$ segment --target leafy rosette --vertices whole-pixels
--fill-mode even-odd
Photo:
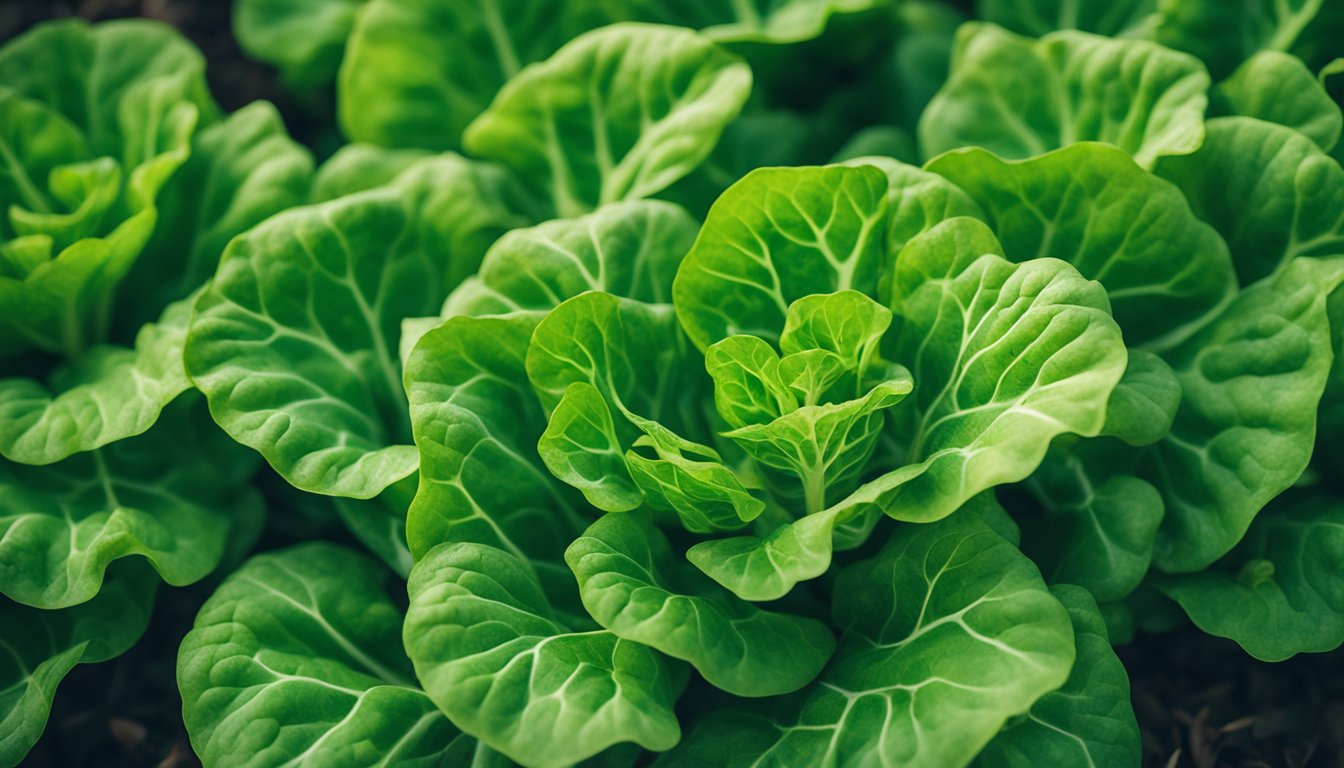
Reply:
[[[414,565],[404,641],[424,691],[460,730],[525,766],[572,764],[623,742],[665,751],[682,737],[672,710],[688,671],[729,696],[803,702],[877,675],[914,690],[931,685],[928,708],[893,707],[882,690],[852,695],[890,729],[946,728],[953,753],[919,752],[918,761],[968,760],[1005,725],[1068,680],[1077,653],[1069,614],[1013,543],[1014,525],[983,491],[1030,475],[1058,433],[1098,434],[1128,357],[1103,288],[1055,258],[1011,264],[983,225],[960,219],[903,248],[890,246],[891,202],[907,187],[874,167],[834,167],[758,170],[723,195],[702,227],[677,206],[653,201],[623,203],[505,235],[485,255],[479,274],[449,297],[442,322],[419,338],[406,363],[412,430],[420,455],[420,486],[406,523]],[[881,520],[903,520],[879,558],[843,569],[838,592],[859,601],[828,618],[813,594],[837,551],[862,546]],[[909,570],[938,605],[897,635],[896,616],[909,612],[904,593],[854,588],[865,568]],[[879,748],[872,721],[844,716],[830,726],[861,755]],[[966,679],[928,666],[934,656],[984,653],[983,678]],[[1113,681],[1096,705],[1129,744],[1137,737]],[[1074,721],[1087,743],[1108,743],[1108,733]],[[698,754],[697,738],[668,760]],[[1057,732],[1022,730],[1027,743]],[[935,560],[957,577],[936,577]]]
[[[931,160],[926,169],[954,185],[946,194],[966,196],[1015,262],[1052,254],[1105,285],[1131,351],[1128,369],[1108,412],[1102,440],[1057,440],[1041,469],[1024,487],[1046,513],[1024,517],[1025,547],[1052,581],[1083,585],[1102,601],[1122,601],[1155,568],[1154,584],[1181,603],[1197,623],[1236,640],[1257,656],[1275,659],[1339,644],[1344,633],[1318,609],[1301,607],[1299,617],[1314,616],[1319,633],[1279,632],[1260,621],[1211,621],[1210,607],[1242,617],[1266,604],[1278,605],[1285,623],[1305,598],[1281,598],[1306,582],[1324,596],[1338,589],[1334,566],[1289,573],[1285,559],[1248,554],[1273,549],[1262,539],[1303,506],[1277,501],[1281,494],[1303,481],[1314,455],[1329,469],[1335,453],[1331,430],[1340,332],[1334,292],[1344,275],[1344,172],[1328,152],[1339,142],[1341,111],[1299,58],[1261,51],[1212,89],[1211,118],[1198,116],[1202,138],[1192,149],[1151,156],[1113,136],[1073,133],[1051,152],[1052,142],[1024,142],[1020,122],[982,122],[974,142],[1008,155],[1006,159],[979,148],[956,149]],[[956,75],[940,97],[951,115],[971,104]],[[992,71],[964,70],[969,82],[1026,76],[1006,61]],[[968,52],[982,39],[1009,41],[1004,33],[987,27],[962,34]],[[1112,89],[1079,81],[1067,89],[1081,104]],[[951,127],[932,107],[924,116],[931,134]],[[1060,32],[1035,43],[1011,40],[1012,44],[1040,47],[1065,39]],[[1105,45],[1128,46],[1135,57],[1146,43],[1106,39]],[[1243,573],[1240,589],[1213,573]],[[1287,82],[1292,96],[1271,98]],[[1116,147],[1072,140],[1101,138]]]
[[[312,163],[308,153],[290,140],[273,108],[261,103],[222,117],[207,92],[200,54],[166,26],[137,20],[92,26],[71,21],[42,25],[0,48],[0,160],[0,200],[6,210],[0,229],[0,477],[0,598],[7,626],[33,627],[30,637],[5,636],[12,661],[3,684],[8,695],[0,762],[16,762],[39,736],[56,686],[74,664],[104,660],[123,652],[143,632],[159,577],[173,585],[191,584],[210,574],[230,552],[254,540],[263,516],[258,494],[247,485],[256,463],[214,427],[198,397],[191,395],[181,356],[192,296],[209,277],[228,238],[307,194]]]

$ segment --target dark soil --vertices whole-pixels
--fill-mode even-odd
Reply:
[[[1119,652],[1131,674],[1134,701],[1144,740],[1144,765],[1160,767],[1305,768],[1344,766],[1344,652],[1304,656],[1273,665],[1252,660],[1234,644],[1188,629],[1167,635],[1142,637]],[[176,650],[212,584],[185,589],[164,589],[145,637],[130,652],[111,662],[76,667],[59,688],[46,733],[23,765],[38,768],[182,768],[199,765],[186,738],[174,676]],[[278,105],[293,135],[323,155],[330,149],[330,110],[325,94],[305,94],[302,101],[287,93],[269,67],[244,58],[229,30],[230,3],[225,0],[0,0],[0,43],[46,19],[75,16],[93,20],[134,16],[152,17],[174,25],[202,49],[208,61],[207,75],[220,106],[230,111],[259,98]]]

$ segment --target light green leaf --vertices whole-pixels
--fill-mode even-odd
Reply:
[[[1164,572],[1186,572],[1204,569],[1234,547],[1262,507],[1296,481],[1307,465],[1315,441],[1317,410],[1333,357],[1326,298],[1344,277],[1344,267],[1337,260],[1295,259],[1275,275],[1241,292],[1234,303],[1204,330],[1166,356],[1180,380],[1184,395],[1170,434],[1148,452],[1139,474],[1161,491],[1166,509],[1153,561]]]
[[[727,123],[737,116],[750,91],[751,71],[742,60],[686,29],[620,23],[575,38],[548,60],[526,69],[507,83],[490,107],[467,128],[463,141],[470,153],[503,163],[518,173],[551,204],[561,217],[573,217],[608,203],[652,196],[686,175],[709,155]]]
[[[500,237],[483,259],[479,273],[451,295],[444,309],[443,316],[493,314],[522,310],[548,310],[585,291],[601,291],[649,303],[670,303],[673,277],[683,256],[692,247],[699,224],[679,206],[651,200],[614,203],[583,217],[549,221],[534,227],[515,229]]]
[[[1125,331],[1126,342],[1133,347],[1165,349],[1188,337],[1231,299],[1237,287],[1227,249],[1214,230],[1198,221],[1177,188],[1145,172],[1114,148],[1094,144],[1075,145],[1033,160],[1010,164],[979,148],[955,151],[930,162],[929,168],[961,187],[984,208],[1009,260],[1020,262],[1039,257],[1054,257],[1070,262],[1086,277],[1097,280],[1108,290],[1115,319]]]
[[[232,30],[240,46],[250,57],[275,66],[287,84],[295,88],[308,88],[329,85],[334,79],[357,15],[365,0],[241,0],[232,7]]]
[[[878,556],[842,571],[835,587],[834,617],[844,634],[835,656],[815,684],[766,708],[713,712],[660,765],[762,766],[896,764],[904,766],[945,766],[967,764],[1012,716],[1024,713],[1043,695],[1064,685],[1075,658],[1072,628],[1065,608],[1048,592],[1033,564],[974,516],[957,516],[933,524],[900,526]]]
[[[856,372],[860,380],[875,361],[878,345],[891,323],[892,312],[867,296],[853,289],[831,294],[815,294],[801,298],[790,305],[779,341],[781,352],[786,355],[812,350],[825,350],[838,356],[849,370]]]
[[[1300,653],[1334,651],[1344,642],[1344,580],[1338,565],[1344,557],[1344,509],[1338,500],[1318,494],[1299,494],[1275,503],[1260,514],[1236,549],[1207,570],[1197,573],[1159,577],[1153,582],[1164,594],[1177,601],[1197,626],[1210,634],[1233,639],[1254,657],[1266,661],[1279,661]]]
[[[12,630],[0,635],[0,711],[0,765],[18,765],[42,734],[58,684],[76,664],[101,662],[124,653],[145,632],[158,581],[149,568],[132,566],[118,572],[90,602],[56,611],[31,608],[0,597],[0,624]]]
[[[1162,496],[1150,483],[1129,474],[1137,460],[1133,450],[1111,440],[1092,440],[1073,446],[1055,445],[1026,485],[1042,506],[1041,514],[1021,519],[1024,549],[1038,565],[1051,584],[1074,584],[1085,588],[1101,602],[1120,601],[1137,587],[1151,565],[1155,539],[1165,511]]]
[[[636,514],[609,514],[602,517],[567,548],[565,558],[578,581],[584,606],[597,622],[623,639],[644,644],[691,663],[710,683],[737,696],[768,696],[795,691],[813,680],[836,647],[829,627],[814,619],[762,610],[727,593],[679,558],[647,517]]]
[[[673,362],[687,354],[684,342],[677,333],[675,317],[670,306],[648,304],[604,293],[588,292],[563,302],[548,314],[537,327],[527,353],[526,371],[544,408],[552,412],[571,383],[584,382],[593,385],[613,408],[659,422],[671,417],[674,398],[685,395],[670,384],[679,376],[685,376]],[[633,441],[635,436],[631,427],[624,427],[625,441]]]
[[[495,194],[501,185],[494,172],[450,155],[428,159],[402,175],[394,185],[279,214],[234,240],[226,251],[217,277],[197,301],[185,351],[187,372],[207,396],[215,419],[237,440],[256,449],[291,483],[310,492],[369,499],[417,469],[397,347],[402,317],[430,315],[438,309],[454,280],[475,269],[488,243],[508,226],[509,215]]]
[[[910,242],[897,258],[892,304],[902,323],[891,358],[908,366],[916,384],[913,394],[894,409],[896,437],[908,447],[908,474],[893,473],[857,491],[856,503],[877,502],[887,514],[900,519],[933,520],[949,513],[983,489],[1027,477],[1044,455],[1050,439],[1059,434],[1097,435],[1104,422],[1106,402],[1123,374],[1128,357],[1103,289],[1063,262],[1041,258],[1014,265],[991,253],[981,255],[972,250],[947,248],[947,243],[978,243],[984,235],[956,234],[956,230],[984,230],[974,219],[953,219]]]
[[[0,460],[0,561],[6,564],[0,575],[0,592],[17,601],[42,608],[61,608],[88,601],[98,593],[108,566],[115,560],[138,555],[147,559],[167,582],[179,587],[207,576],[219,562],[238,522],[248,517],[243,510],[260,502],[246,483],[255,466],[249,456],[211,426],[198,399],[185,397],[167,408],[150,431],[43,467],[29,467]]]
[[[158,322],[141,327],[133,350],[109,345],[93,348],[75,365],[53,377],[51,388],[35,379],[16,377],[0,379],[0,453],[5,459],[26,464],[48,464],[142,433],[152,427],[166,405],[191,386],[181,362],[191,305],[190,299],[170,305]]]
[[[1156,12],[1160,0],[1118,0],[1114,2],[1098,3],[1091,0],[977,0],[977,16],[1021,34],[1039,37],[1058,30],[1073,29],[1114,37],[1147,37],[1156,25],[1159,18]]]
[[[1194,156],[1164,160],[1155,172],[1176,184],[1186,195],[1195,214],[1218,230],[1229,247],[1242,285],[1249,285],[1282,269],[1298,256],[1344,254],[1344,170],[1302,134],[1282,126],[1248,118],[1232,117],[1209,120],[1207,142]]]
[[[410,604],[404,629],[404,643],[426,692],[457,726],[510,758],[536,768],[567,766],[617,743],[632,741],[647,749],[665,750],[677,743],[681,732],[671,707],[679,687],[674,668],[651,649],[608,632],[569,627],[560,622],[529,565],[500,549],[473,543],[454,543],[437,546],[416,564],[409,583]]]
[[[672,290],[678,316],[688,336],[701,349],[732,335],[747,334],[775,341],[783,329],[790,304],[806,295],[851,290],[871,294],[875,292],[887,220],[886,177],[874,167],[827,166],[808,168],[773,168],[756,170],[732,186],[712,207],[700,235],[680,267]]]
[[[721,417],[733,428],[767,424],[782,415],[797,409],[799,403],[796,395],[780,376],[780,356],[767,342],[756,336],[733,335],[714,343],[706,349],[706,369],[714,382],[714,395],[716,408]]]
[[[357,18],[340,68],[338,102],[340,123],[349,139],[386,146],[443,150],[456,148],[467,124],[488,107],[500,88],[534,62],[542,60],[582,32],[614,20],[599,1],[573,0],[562,3],[531,0],[371,0]]]
[[[1215,107],[1222,113],[1250,117],[1290,127],[1308,137],[1324,151],[1329,151],[1337,142],[1344,127],[1344,117],[1321,83],[1299,58],[1276,51],[1261,51],[1244,62],[1229,78],[1218,85],[1213,94]]]
[[[593,385],[586,382],[574,382],[568,386],[553,412],[537,446],[537,452],[555,477],[580,490],[592,506],[608,512],[626,512],[643,504],[643,495],[627,468],[623,450],[616,433],[610,409],[602,395]]]
[[[871,165],[883,171],[888,176],[888,202],[889,222],[887,227],[886,246],[889,254],[896,254],[910,240],[947,219],[962,216],[985,218],[980,206],[962,190],[939,175],[884,157],[861,157],[846,162],[847,165]],[[884,285],[879,285],[878,298],[884,301],[890,296]],[[884,273],[880,279],[883,284],[890,276]]]
[[[708,38],[725,43],[787,44],[810,40],[821,35],[832,15],[862,12],[886,5],[885,0],[736,0],[636,0],[631,3],[635,17],[643,20],[698,29]]]
[[[410,663],[397,642],[402,616],[389,594],[391,575],[371,559],[327,543],[312,543],[255,557],[227,579],[202,608],[178,655],[177,680],[184,699],[183,717],[195,751],[207,765],[290,766],[438,766],[466,760],[472,746],[415,684]]]
[[[893,286],[893,309],[902,321],[891,358],[909,366],[915,390],[890,411],[889,430],[899,445],[895,467],[826,509],[779,528],[763,538],[743,537],[699,543],[687,553],[692,562],[743,599],[776,599],[799,580],[819,576],[829,567],[834,529],[848,521],[886,516],[925,523],[946,516],[977,494],[996,485],[1021,481],[1037,468],[1054,436],[1062,434],[1097,435],[1103,425],[1106,401],[1123,374],[1127,353],[1100,286],[1084,279],[1066,263],[1044,258],[1014,265],[993,254],[979,254],[980,247],[993,239],[980,221],[962,218],[950,220],[913,240],[899,255]]]
[[[477,542],[504,549],[532,567],[552,574],[546,584],[567,573],[561,558],[564,546],[583,530],[586,523],[576,511],[583,502],[566,493],[566,487],[553,479],[537,455],[536,446],[547,421],[528,383],[523,360],[539,316],[521,313],[497,317],[454,317],[422,338],[408,360],[406,378],[415,440],[420,456],[420,487],[408,513],[407,536],[412,554],[418,559],[444,540]]]
[[[926,158],[963,146],[981,146],[1009,160],[1030,158],[1078,142],[1099,141],[1119,147],[1144,168],[1150,168],[1159,156],[1188,154],[1199,147],[1203,137],[1203,117],[1211,80],[1197,59],[1141,40],[1119,40],[1073,31],[1053,32],[1039,41],[1022,38],[993,25],[973,22],[960,27],[948,81],[920,117],[919,142]]]
[[[687,531],[699,533],[739,529],[762,513],[765,504],[750,493],[742,479],[722,463],[721,457],[710,448],[685,440],[655,422],[626,414],[644,432],[626,453],[625,458],[630,473],[652,509],[674,511]]]
[[[1067,609],[1073,625],[1077,655],[1074,667],[1063,687],[1040,698],[1023,719],[1012,722],[981,751],[974,764],[981,768],[1017,767],[1030,768],[1047,763],[1053,765],[1086,765],[1095,768],[1123,768],[1139,764],[1142,754],[1140,734],[1130,698],[1130,684],[1125,669],[1113,651],[1104,621],[1093,597],[1078,587],[1059,585],[1050,590]]]
[[[766,424],[749,424],[724,434],[764,467],[786,473],[788,481],[780,495],[790,498],[802,496],[802,509],[810,515],[838,502],[855,488],[872,455],[881,432],[886,425],[886,411],[900,402],[914,388],[909,375],[902,370],[900,377],[880,383],[863,397],[845,402],[802,406]]]

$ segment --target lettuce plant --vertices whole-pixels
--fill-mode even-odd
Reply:
[[[0,193],[8,207],[0,237],[0,627],[0,679],[0,764],[16,763],[39,736],[57,684],[72,667],[121,654],[144,632],[158,592],[222,572],[176,659],[185,726],[204,765],[1136,766],[1144,751],[1116,643],[1189,624],[1270,661],[1344,645],[1344,551],[1338,430],[1344,423],[1344,120],[1337,8],[1320,0],[1218,2],[980,0],[975,17],[935,0],[583,0],[240,0],[233,21],[243,46],[308,96],[334,86],[340,129],[354,141],[316,167],[264,103],[224,116],[209,98],[198,53],[164,27],[138,22],[44,26],[0,50]],[[262,526],[261,487],[276,512],[267,551],[242,562]]]
[[[255,539],[262,513],[258,496],[247,484],[255,463],[211,423],[181,364],[192,296],[212,274],[224,242],[267,216],[303,199],[312,165],[308,153],[289,140],[274,110],[262,103],[222,116],[206,89],[201,55],[167,27],[137,20],[93,26],[71,21],[42,26],[0,48],[3,176],[0,191],[6,213],[0,228],[0,558],[0,606],[5,626],[29,629],[4,632],[2,763],[15,762],[40,735],[56,686],[74,664],[111,658],[127,649],[144,630],[159,579],[178,586],[201,580],[232,551]]]

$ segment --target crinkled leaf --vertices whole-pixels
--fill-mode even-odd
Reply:
[[[677,743],[681,731],[671,707],[680,686],[673,666],[647,647],[604,631],[571,628],[559,621],[532,569],[514,556],[490,546],[462,542],[437,546],[416,564],[409,583],[410,604],[404,629],[404,643],[427,693],[458,727],[513,759],[538,768],[566,766],[593,755],[614,744],[632,741],[647,749],[664,750]]]
[[[922,114],[919,129],[920,146],[927,158],[963,146],[981,146],[1006,159],[1027,159],[1077,142],[1098,141],[1116,145],[1147,169],[1159,156],[1188,154],[1198,148],[1203,138],[1203,117],[1210,83],[1208,74],[1196,58],[1144,41],[1120,40],[1073,31],[1053,32],[1039,41],[1022,38],[991,24],[968,23],[959,30],[948,81]]]
[[[1030,768],[1046,763],[1054,765],[1087,765],[1096,768],[1122,768],[1139,764],[1142,754],[1140,734],[1130,697],[1128,674],[1112,649],[1107,629],[1095,600],[1086,590],[1062,584],[1050,590],[1067,610],[1073,626],[1077,656],[1073,669],[1063,687],[1040,698],[1022,719],[1010,723],[981,752],[974,764],[981,768],[1017,767]]]
[[[1299,58],[1277,51],[1261,51],[1244,62],[1230,77],[1219,84],[1213,93],[1213,104],[1221,113],[1250,117],[1290,127],[1308,137],[1324,151],[1329,151],[1337,142],[1344,127],[1344,117],[1321,83]]]
[[[443,541],[468,541],[491,545],[512,553],[518,561],[552,574],[564,575],[563,547],[587,525],[579,516],[575,501],[549,473],[538,456],[535,448],[547,421],[528,383],[524,366],[527,346],[539,318],[530,314],[483,318],[454,317],[424,336],[410,356],[406,377],[415,440],[420,456],[420,487],[408,513],[407,534],[411,552],[418,559]]]
[[[415,683],[410,665],[398,641],[402,616],[389,594],[391,574],[371,559],[328,543],[312,543],[255,557],[227,579],[201,609],[178,654],[177,680],[184,699],[183,717],[195,751],[207,765],[290,766],[439,766],[465,760],[474,745],[449,722]]]
[[[643,495],[627,468],[623,449],[616,434],[610,408],[600,392],[589,382],[574,382],[568,386],[552,413],[537,446],[540,457],[555,477],[581,491],[590,504],[604,511],[622,512],[634,509],[643,503]]]
[[[738,696],[768,696],[795,691],[813,680],[836,646],[829,627],[814,619],[763,610],[726,592],[677,556],[647,516],[637,514],[605,514],[567,548],[565,558],[578,581],[584,606],[597,622],[625,640],[642,643],[690,663],[712,684]]]
[[[581,214],[607,203],[653,196],[687,174],[708,156],[727,123],[737,116],[750,91],[751,71],[742,60],[688,30],[650,25],[620,23],[575,38],[546,61],[525,69],[507,83],[490,107],[468,127],[462,142],[472,154],[503,163],[518,173],[565,218]]]
[[[931,162],[929,168],[956,183],[982,206],[1009,259],[1018,261],[1047,256],[1069,261],[1087,278],[1099,280],[1110,295],[1113,312],[1131,346],[1166,348],[1187,337],[1230,300],[1237,287],[1227,249],[1214,230],[1198,221],[1177,188],[1145,172],[1114,148],[1092,144],[1075,145],[1036,159],[1015,163],[1002,161],[982,149],[954,151]]]
[[[1333,357],[1326,298],[1344,276],[1344,267],[1337,260],[1295,259],[1275,275],[1248,288],[1208,327],[1166,356],[1180,380],[1184,395],[1170,434],[1150,450],[1139,474],[1161,491],[1166,511],[1156,544],[1154,564],[1166,572],[1189,572],[1204,568],[1228,552],[1239,541],[1262,506],[1296,482],[1311,456],[1316,430],[1317,410]]]
[[[1167,434],[1173,422],[1181,400],[1182,391],[1180,382],[1170,365],[1157,355],[1139,350],[1131,350],[1124,375],[1113,391],[1107,405],[1102,435],[1119,438],[1130,445],[1143,446],[1155,443]]]
[[[631,420],[644,432],[625,454],[627,468],[649,505],[656,510],[669,509],[676,513],[683,527],[695,534],[738,529],[760,515],[766,505],[749,491],[742,479],[722,463],[720,456],[710,448],[685,440],[655,422],[635,417]]]
[[[355,22],[340,71],[338,97],[340,125],[352,140],[388,146],[440,150],[456,148],[467,125],[490,105],[498,90],[532,63],[542,60],[579,33],[613,20],[595,0],[568,0],[562,3],[530,0],[370,0]]]
[[[87,601],[97,595],[108,565],[122,557],[141,556],[148,560],[169,584],[180,586],[202,579],[217,566],[237,525],[249,517],[243,510],[260,502],[245,482],[255,467],[253,460],[210,424],[198,399],[185,397],[167,408],[150,431],[43,467],[31,467],[0,461],[0,592],[17,601],[42,608],[61,608]]]
[[[158,322],[141,327],[133,350],[109,345],[93,348],[77,363],[54,377],[54,388],[33,379],[17,377],[0,379],[0,456],[24,464],[49,464],[142,433],[153,426],[163,408],[191,385],[182,364],[183,347],[192,305],[190,299],[170,305]]]
[[[1197,573],[1159,577],[1154,583],[1163,593],[1177,601],[1199,628],[1211,634],[1236,640],[1250,655],[1265,661],[1279,661],[1300,653],[1334,651],[1344,642],[1344,582],[1338,565],[1344,557],[1344,508],[1335,498],[1306,494],[1274,505],[1259,515],[1238,547],[1207,570]]]
[[[884,157],[861,157],[846,162],[847,165],[874,165],[888,176],[888,205],[889,221],[887,226],[886,245],[889,254],[896,254],[910,240],[947,219],[962,216],[980,218],[984,216],[978,204],[961,189],[937,174]],[[890,296],[884,287],[879,286],[878,298],[884,301]]]
[[[12,630],[0,635],[0,696],[0,765],[18,765],[43,732],[58,684],[76,664],[104,661],[124,653],[145,631],[158,582],[148,567],[129,567],[110,577],[102,590],[90,602],[59,610],[36,609],[0,598],[0,624]]]
[[[680,207],[660,201],[631,201],[607,205],[587,216],[549,221],[534,227],[515,229],[502,236],[487,252],[478,274],[453,293],[444,309],[444,316],[504,313],[519,310],[548,310],[585,291],[602,291],[649,303],[670,303],[673,278],[679,263],[693,243],[699,227],[695,220]]]
[[[429,159],[406,172],[394,185],[282,213],[231,242],[217,276],[197,302],[186,346],[186,371],[207,396],[215,419],[237,440],[256,449],[290,482],[307,491],[368,499],[417,469],[397,347],[402,317],[430,315],[437,310],[454,281],[475,268],[489,242],[509,225],[512,215],[500,201],[501,180],[492,171],[452,156]]]
[[[1249,118],[1233,117],[1209,120],[1206,144],[1192,156],[1163,160],[1155,172],[1176,184],[1185,193],[1195,214],[1215,228],[1226,241],[1242,284],[1247,286],[1275,272],[1299,256],[1344,254],[1344,170],[1305,136],[1286,127]]]
[[[711,208],[701,233],[678,272],[672,291],[679,319],[690,338],[701,349],[730,336],[744,333],[775,341],[783,329],[789,306],[802,296],[853,289],[868,294],[875,293],[887,218],[886,177],[874,167],[829,166],[808,168],[773,168],[756,170],[732,186]]]
[[[815,684],[770,706],[711,713],[660,765],[694,764],[738,766],[848,765],[887,762],[911,767],[967,764],[1012,716],[1024,713],[1043,695],[1064,684],[1075,659],[1073,635],[1066,609],[1048,592],[1033,564],[974,516],[957,516],[933,524],[901,526],[878,556],[842,571],[835,588],[834,619],[843,632],[839,650]]]

